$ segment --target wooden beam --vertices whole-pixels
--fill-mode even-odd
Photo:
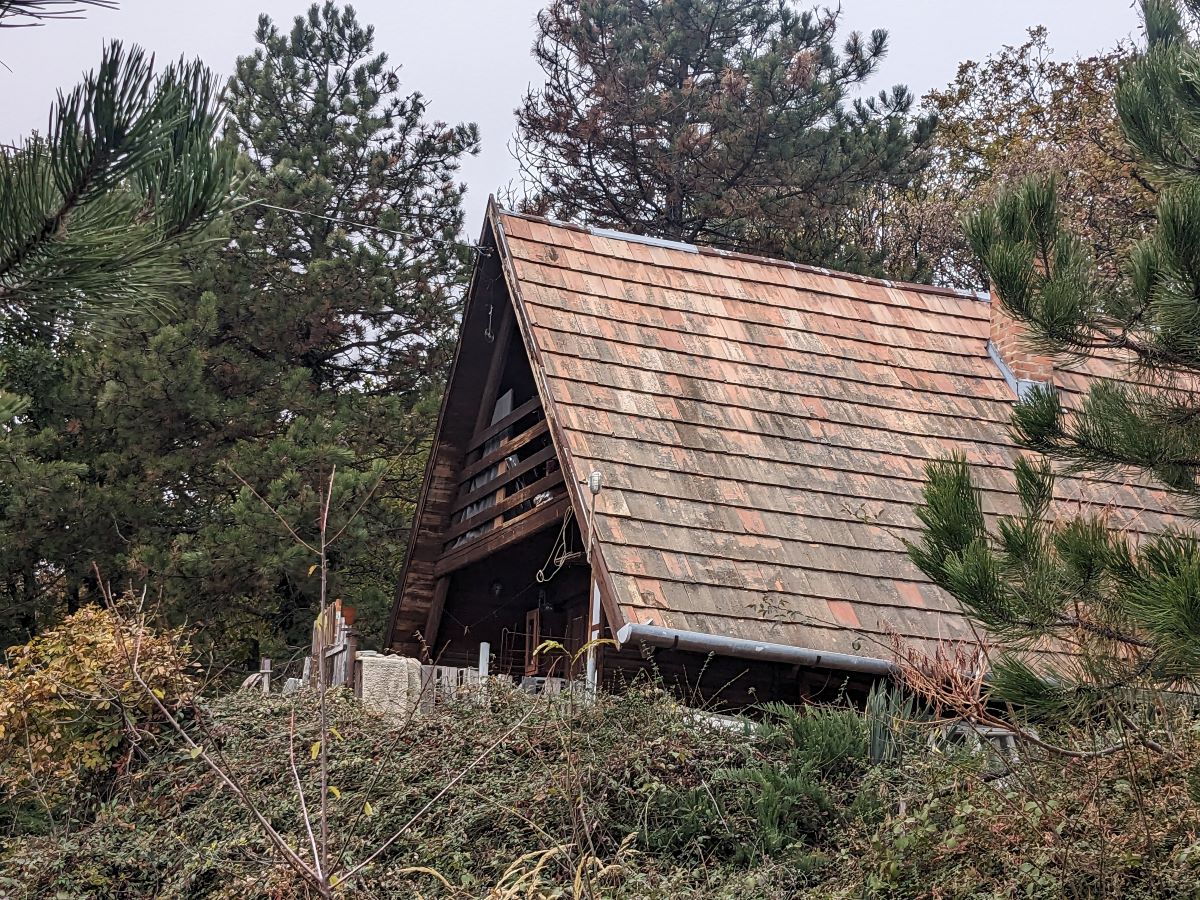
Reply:
[[[535,396],[521,404],[508,415],[474,435],[471,440],[468,449],[468,453],[481,448],[488,440],[516,423],[541,407],[539,398]]]
[[[509,302],[501,304],[499,327],[496,329],[493,343],[493,351],[486,380],[480,398],[480,402],[475,426],[472,430],[472,434],[477,434],[488,426],[493,413],[513,331],[514,319]]]
[[[441,577],[491,555],[501,549],[549,527],[562,518],[569,505],[568,497],[564,494],[561,498],[528,511],[507,522],[504,527],[488,533],[464,546],[445,553],[435,564],[434,575]]]
[[[481,510],[474,515],[458,523],[446,532],[445,539],[448,542],[490,520],[499,518],[524,502],[543,492],[563,483],[563,475],[560,469],[550,474],[504,498],[492,506]],[[509,522],[504,522],[496,528],[508,527]]]
[[[455,503],[452,510],[452,516],[481,499],[495,492],[501,487],[533,468],[546,462],[554,456],[553,447],[546,447],[474,490],[468,493]]]
[[[422,636],[431,653],[435,652],[435,647],[450,581],[449,577],[442,577],[437,579],[434,589],[431,605],[427,616],[425,629]]]
[[[473,477],[499,462],[516,450],[548,431],[547,421],[543,419],[525,431],[505,440],[499,447],[476,462],[465,467],[459,477],[461,482],[465,483]]]

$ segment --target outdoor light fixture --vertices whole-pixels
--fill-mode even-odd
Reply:
[[[601,490],[603,479],[602,473],[597,470],[593,470],[589,475],[587,481],[589,489],[593,495],[597,495]]]

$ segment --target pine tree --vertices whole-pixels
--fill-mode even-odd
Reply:
[[[1190,502],[1200,490],[1200,398],[1195,389],[1200,368],[1200,127],[1200,53],[1181,10],[1166,0],[1146,0],[1144,8],[1148,46],[1123,72],[1115,100],[1126,138],[1160,194],[1151,234],[1130,249],[1121,276],[1096,265],[1089,243],[1063,225],[1052,182],[1034,181],[1006,193],[968,219],[967,233],[1007,311],[1026,324],[1038,346],[1062,360],[1118,354],[1130,360],[1130,381],[1098,381],[1081,400],[1044,386],[1016,406],[1012,428],[1021,445],[1043,457],[1022,459],[1015,471],[1023,511],[989,528],[967,464],[960,458],[931,466],[921,515],[925,535],[909,552],[919,567],[956,598],[1009,652],[996,666],[995,690],[1044,710],[1106,704],[1137,690],[1179,687],[1200,676],[1200,542],[1190,525],[1137,538],[1093,513],[1072,516],[1053,502],[1054,462],[1067,471],[1147,477]],[[1048,669],[1025,652],[1048,646],[1072,649],[1072,658]]]
[[[0,0],[0,28],[24,27],[42,25],[49,21],[81,18],[88,7],[107,9],[115,8],[117,0]]]
[[[251,332],[243,339],[265,354],[282,352],[299,358],[323,388],[355,387],[376,396],[426,391],[446,360],[456,321],[456,294],[471,256],[461,243],[463,187],[452,177],[463,154],[478,152],[476,126],[426,121],[427,103],[420,93],[399,94],[399,73],[382,54],[373,54],[373,29],[359,24],[352,9],[328,2],[310,8],[285,36],[263,15],[256,34],[259,50],[240,60],[229,86],[229,102],[237,136],[251,170],[245,193],[254,201],[234,218],[235,251],[226,256],[226,275],[255,291],[257,301],[297,320],[287,347],[257,345]]]
[[[262,501],[267,501],[304,537],[315,529],[318,490],[337,466],[333,531],[350,524],[335,550],[330,594],[358,607],[366,637],[382,627],[403,558],[410,512],[422,474],[471,250],[460,242],[462,188],[454,177],[460,156],[476,147],[475,127],[430,121],[421,95],[400,93],[397,71],[372,49],[373,33],[349,11],[327,2],[298,18],[288,34],[260,19],[257,52],[240,60],[228,91],[233,140],[240,146],[243,202],[230,218],[231,241],[188,255],[189,285],[176,293],[170,316],[133,318],[103,346],[86,350],[77,331],[61,336],[63,353],[26,347],[9,366],[33,401],[28,432],[1,438],[0,582],[14,625],[32,631],[88,597],[91,559],[114,581],[148,585],[171,617],[184,618],[227,659],[279,654],[306,644],[318,584],[309,558]]]
[[[835,46],[841,11],[796,11],[790,2],[775,0],[556,0],[539,15],[535,55],[546,75],[546,85],[530,91],[519,110],[517,148],[533,209],[606,227],[856,269],[879,267],[874,238],[852,211],[870,187],[904,185],[920,167],[933,121],[910,117],[912,97],[904,87],[849,102],[846,97],[867,82],[887,50],[886,32],[848,36],[840,53]]]
[[[212,74],[200,63],[171,65],[155,78],[151,59],[141,49],[107,44],[99,67],[53,106],[49,133],[0,150],[0,326],[6,331],[52,333],[65,318],[160,308],[171,289],[186,279],[178,255],[223,210],[229,195],[232,155],[215,140],[221,114]],[[10,395],[0,399],[0,419],[8,420],[21,405]]]

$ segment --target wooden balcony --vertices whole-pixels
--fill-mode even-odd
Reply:
[[[459,481],[440,558],[435,568],[435,575],[442,575],[485,556],[510,542],[536,531],[550,519],[562,513],[567,500],[563,477],[549,433],[548,424],[536,397],[517,407],[508,415],[478,432],[471,440]]]

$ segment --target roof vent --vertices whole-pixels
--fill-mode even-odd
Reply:
[[[1050,357],[1032,348],[1025,325],[1011,316],[1005,308],[993,289],[990,293],[990,334],[987,346],[988,353],[998,367],[1017,398],[1022,399],[1036,386],[1049,383],[1053,377],[1054,365]]]

